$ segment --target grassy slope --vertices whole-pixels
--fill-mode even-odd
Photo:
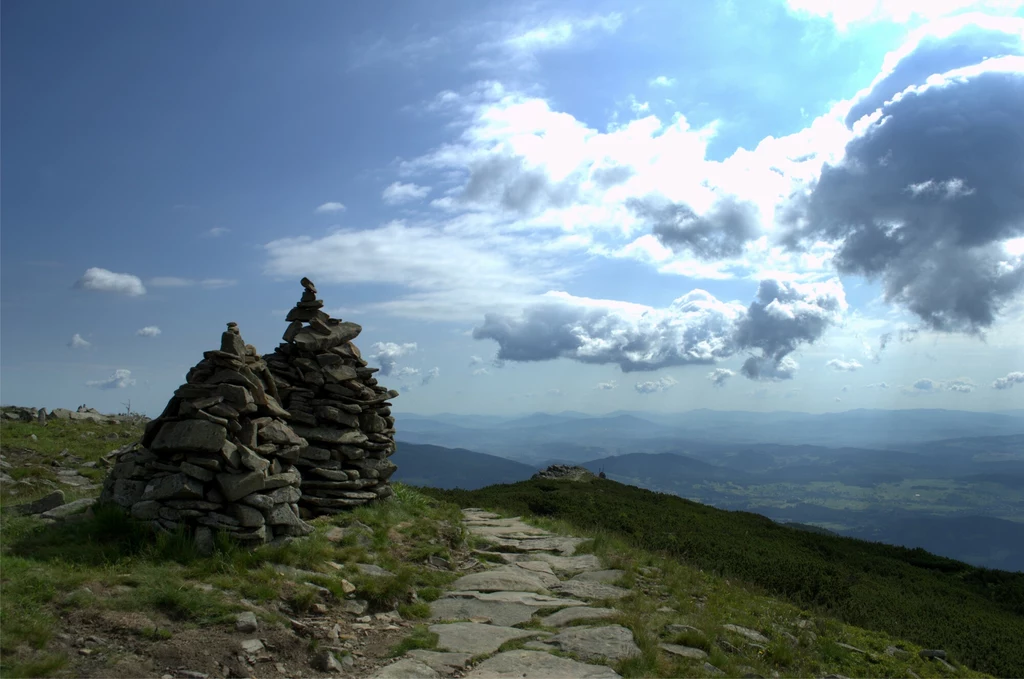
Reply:
[[[471,491],[423,490],[430,495],[466,506],[478,506],[564,520],[574,527],[611,533],[625,538],[632,546],[665,554],[700,569],[755,585],[766,593],[866,629],[888,633],[930,648],[943,648],[969,667],[1001,676],[1024,676],[1024,574],[981,569],[924,552],[786,528],[755,514],[724,511],[678,498],[612,482],[596,480],[587,484],[559,481],[529,481]]]

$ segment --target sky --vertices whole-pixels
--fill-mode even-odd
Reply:
[[[305,275],[315,282],[330,314],[363,325],[356,342],[384,385],[400,390],[395,412],[506,414],[533,412],[695,409],[828,412],[860,408],[945,408],[996,412],[1024,405],[1024,2],[954,0],[705,0],[690,2],[437,2],[165,3],[5,0],[2,10],[2,194],[0,232],[0,399],[7,404],[157,413],[231,321],[262,354],[277,347]]]

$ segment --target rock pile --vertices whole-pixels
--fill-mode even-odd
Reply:
[[[182,526],[195,530],[197,544],[212,546],[213,531],[224,531],[243,544],[256,544],[310,533],[311,527],[299,518],[300,472],[294,465],[307,442],[288,426],[289,413],[282,408],[266,365],[253,346],[244,344],[236,323],[229,323],[219,350],[204,352],[204,359],[194,366],[158,418],[148,423],[141,442],[121,453],[107,478],[100,499],[120,505],[138,519],[151,523],[156,529],[172,532]]]
[[[330,513],[390,495],[392,491],[387,481],[397,467],[387,458],[395,452],[394,421],[388,400],[398,396],[398,392],[379,385],[373,375],[378,369],[369,367],[352,341],[362,332],[359,325],[332,318],[322,310],[323,305],[312,282],[302,278],[304,291],[299,302],[287,315],[288,326],[277,349],[264,357],[270,373],[268,385],[274,389],[289,412],[294,432],[310,443],[300,449],[295,463],[302,473],[300,508],[304,518]]]
[[[556,464],[548,467],[534,474],[532,479],[557,479],[578,481],[595,478],[595,475],[591,471],[579,466]]]

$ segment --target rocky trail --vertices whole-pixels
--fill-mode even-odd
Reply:
[[[483,568],[458,578],[449,592],[431,604],[431,632],[438,635],[437,650],[411,650],[403,658],[373,674],[374,679],[435,678],[454,675],[474,679],[524,678],[607,679],[621,676],[605,663],[641,655],[629,628],[604,622],[618,613],[614,608],[594,604],[611,602],[629,595],[631,591],[612,585],[624,572],[605,569],[595,555],[574,553],[582,538],[560,536],[524,523],[520,518],[506,518],[474,508],[462,511],[468,533],[489,543],[493,551],[478,552]],[[664,652],[703,661],[707,654],[700,649],[662,644]],[[531,621],[560,632],[514,627]],[[467,671],[471,659],[489,656]],[[718,670],[708,663],[704,669],[713,673]]]

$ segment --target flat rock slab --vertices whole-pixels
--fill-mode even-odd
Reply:
[[[510,562],[517,563],[521,561],[542,561],[548,563],[556,574],[573,575],[583,572],[601,570],[603,566],[597,556],[591,554],[572,556],[561,556],[540,552],[542,553],[518,554],[504,554],[503,557]]]
[[[394,574],[379,566],[372,564],[365,564],[359,563],[355,566],[362,574],[377,577],[384,577],[393,576]]]
[[[573,579],[579,581],[597,582],[609,584],[618,580],[626,573],[623,570],[610,569],[606,570],[587,571],[576,575]]]
[[[744,627],[732,624],[724,624],[722,627],[727,630],[743,637],[752,642],[763,644],[769,643],[769,639],[762,634],[754,630]]]
[[[404,657],[419,661],[427,665],[439,673],[450,673],[455,670],[460,670],[465,668],[472,656],[467,653],[458,653],[442,652],[419,649],[414,649],[406,653]]]
[[[526,650],[516,650],[499,654],[481,663],[466,675],[467,679],[617,679],[621,676],[609,667],[601,665],[593,665],[555,656],[545,652]]]
[[[563,609],[555,613],[542,618],[541,622],[546,626],[553,627],[562,627],[579,620],[591,620],[604,619],[615,616],[619,613],[616,609],[591,607],[582,606]]]
[[[466,508],[462,510],[463,514],[466,519],[500,519],[501,517],[497,514],[493,513],[477,508]]]
[[[674,644],[663,643],[659,645],[662,650],[672,655],[697,660],[704,660],[709,656],[706,652],[700,649]]]
[[[509,565],[466,575],[453,582],[452,588],[459,590],[471,590],[485,592],[510,591],[542,592],[547,589],[545,583],[535,574],[513,565]]]
[[[540,537],[515,539],[490,536],[479,536],[500,551],[523,552],[558,552],[565,556],[572,555],[579,544],[588,541],[583,538],[558,536],[554,537]]]
[[[490,602],[516,603],[537,608],[560,608],[570,606],[586,606],[584,602],[572,599],[555,597],[529,592],[515,592],[511,591],[495,592],[463,591],[451,591],[444,594],[442,599],[452,598],[471,599]]]
[[[592,582],[576,580],[569,580],[551,588],[554,591],[583,599],[595,600],[608,599],[619,599],[631,594],[630,590],[598,582]]]
[[[539,608],[521,603],[493,601],[484,601],[474,598],[442,598],[430,603],[430,616],[432,620],[461,620],[480,617],[489,619],[492,624],[510,627],[530,620]]]
[[[544,561],[537,560],[533,561],[527,560],[520,560],[513,562],[515,566],[540,574],[555,575],[550,564]]]
[[[527,637],[541,636],[546,633],[535,630],[524,630],[511,627],[474,623],[431,624],[429,631],[438,634],[438,648],[443,648],[450,652],[467,653],[474,655],[492,653],[498,650],[501,645],[510,640]]]
[[[641,651],[635,643],[632,631],[620,625],[611,625],[598,627],[575,627],[567,629],[555,636],[545,640],[545,643],[555,645],[565,652],[573,653],[584,660],[619,660],[640,655]]]
[[[427,664],[419,660],[408,658],[404,658],[396,662],[382,668],[372,675],[369,679],[440,679],[440,673]]]

